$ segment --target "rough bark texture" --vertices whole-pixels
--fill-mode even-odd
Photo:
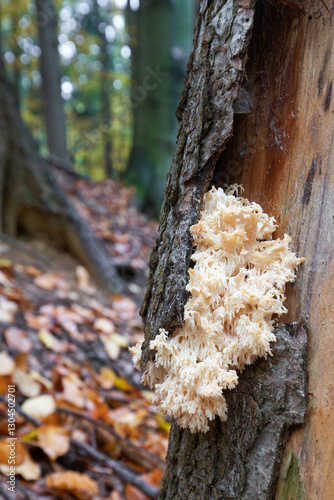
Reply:
[[[187,296],[185,289],[188,279],[188,271],[192,247],[190,239],[189,227],[197,221],[201,200],[210,182],[217,157],[232,134],[233,118],[233,106],[237,98],[246,60],[246,52],[250,37],[253,19],[253,11],[251,2],[217,0],[216,2],[202,1],[194,37],[194,48],[189,61],[185,87],[177,109],[177,118],[181,121],[178,134],[178,145],[168,177],[164,204],[161,211],[159,235],[150,258],[150,272],[146,294],[141,312],[145,325],[145,342],[142,359],[142,368],[152,356],[147,346],[150,340],[154,338],[160,327],[170,332],[181,324],[184,306]]]
[[[174,422],[172,428],[167,459],[167,468],[163,481],[160,498],[164,499],[213,500],[217,499],[226,500],[265,500],[273,497],[280,455],[286,430],[290,426],[303,423],[306,409],[306,355],[307,335],[303,325],[292,325],[285,328],[282,326],[276,330],[277,341],[273,348],[273,356],[267,360],[261,359],[252,366],[247,367],[241,376],[237,387],[231,391],[224,391],[228,406],[228,417],[226,422],[221,422],[219,418],[210,424],[210,429],[207,434],[192,435],[189,430],[180,429]]]
[[[218,187],[240,182],[245,188],[244,196],[260,204],[267,213],[275,217],[279,223],[275,238],[287,232],[292,236],[292,249],[307,259],[298,272],[296,283],[287,287],[288,315],[281,319],[286,322],[307,322],[309,345],[308,353],[309,383],[308,404],[304,425],[290,431],[283,455],[275,488],[261,494],[243,493],[247,499],[265,498],[279,500],[327,500],[333,497],[334,477],[332,473],[333,441],[329,438],[334,432],[333,323],[333,295],[334,263],[331,258],[334,248],[333,234],[334,176],[333,78],[334,68],[333,33],[333,5],[328,4],[331,15],[321,1],[307,0],[303,2],[258,0],[252,38],[249,48],[246,72],[235,108],[235,116],[230,115],[224,124],[219,120],[201,122],[199,113],[188,122],[190,112],[197,113],[200,96],[207,93],[211,101],[215,88],[206,79],[193,73],[194,57],[203,39],[199,36],[205,2],[201,2],[202,12],[195,35],[195,51],[190,62],[186,91],[179,107],[181,123],[179,145],[169,176],[161,219],[160,235],[151,258],[151,272],[142,312],[146,323],[146,339],[143,356],[143,367],[150,357],[147,345],[161,326],[170,332],[181,323],[191,246],[188,228],[197,219],[200,199],[207,187],[214,167],[213,183]],[[201,488],[206,479],[196,475],[203,469],[213,487],[218,480],[217,469],[225,476],[226,464],[215,443],[221,440],[221,423],[217,423],[208,435],[190,435],[173,428],[166,477],[172,481],[169,468],[184,478],[189,477],[187,494],[171,495],[164,482],[163,498],[191,498],[190,483],[195,482]],[[191,137],[193,123],[205,127],[206,122],[209,131],[220,127],[221,148],[207,142],[210,132]],[[238,428],[249,426],[250,419],[246,410],[237,422],[227,422],[228,434],[238,435]],[[246,492],[257,464],[249,453],[244,470]],[[229,40],[220,38],[219,57],[227,55]],[[208,74],[213,78],[217,69],[216,59],[204,58],[209,64]],[[279,457],[280,441],[273,432],[272,439],[273,454]],[[261,470],[264,475],[268,474],[269,466],[274,478],[277,465],[268,462]],[[284,428],[283,413],[277,416],[271,410],[271,418],[277,419],[280,430]],[[210,457],[204,469],[200,468],[194,457]],[[210,497],[208,488],[200,498],[225,498],[229,491]],[[193,452],[192,460],[183,462],[176,458],[176,448],[187,458]],[[233,136],[222,153],[225,142],[232,133],[233,122]],[[258,447],[259,434],[254,442],[252,450]],[[215,166],[216,150],[221,152]],[[219,74],[226,72],[225,61]],[[264,369],[261,380],[269,376]],[[236,81],[232,89],[237,92],[238,85]],[[182,435],[182,446],[177,442]],[[204,163],[206,153],[210,159]]]
[[[24,231],[30,234],[42,234],[52,238],[60,245],[75,255],[97,279],[101,285],[121,294],[127,292],[127,286],[118,274],[111,261],[110,257],[77,211],[74,205],[62,189],[46,160],[39,153],[38,148],[21,120],[13,98],[12,90],[6,81],[4,67],[0,64],[0,220],[0,231],[15,237],[19,231]]]

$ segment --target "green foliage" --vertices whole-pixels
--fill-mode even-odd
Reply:
[[[58,47],[63,76],[62,81],[62,94],[64,98],[67,123],[67,137],[70,159],[79,171],[88,174],[96,179],[101,179],[105,177],[104,161],[106,140],[110,137],[112,142],[111,157],[115,177],[119,177],[126,168],[132,143],[132,117],[130,103],[130,87],[131,83],[129,37],[125,27],[124,13],[119,7],[126,6],[119,1],[56,0],[55,4],[58,14]],[[1,17],[2,50],[4,57],[7,74],[16,91],[22,115],[41,147],[42,152],[47,153],[46,139],[41,96],[41,77],[39,71],[39,60],[40,52],[35,5],[33,0],[2,0]],[[109,96],[108,106],[110,119],[106,121],[102,90],[105,83]]]

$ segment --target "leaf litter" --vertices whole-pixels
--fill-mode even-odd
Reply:
[[[148,267],[148,257],[156,236],[157,224],[149,221],[132,206],[133,191],[111,180],[98,184],[80,178],[67,184],[67,191],[98,236],[105,244],[113,260],[126,274],[133,296],[109,295],[96,287],[85,269],[66,253],[39,239],[22,240],[18,243],[9,239],[0,240],[0,468],[3,494],[5,494],[8,469],[8,447],[7,400],[8,386],[15,385],[16,423],[16,498],[119,500],[156,498],[164,469],[170,422],[161,416],[150,402],[150,392],[141,387],[139,374],[133,368],[128,346],[135,344],[143,335],[138,309],[143,296]]]

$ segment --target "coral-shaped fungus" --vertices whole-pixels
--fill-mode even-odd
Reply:
[[[193,432],[205,432],[209,429],[208,420],[213,420],[216,415],[225,421],[227,408],[222,389],[233,389],[239,381],[237,372],[260,357],[271,355],[270,342],[275,341],[273,314],[280,315],[288,310],[283,306],[285,283],[294,281],[295,275],[294,270],[304,259],[297,258],[289,249],[290,237],[285,234],[283,239],[271,240],[276,227],[275,219],[265,214],[260,206],[245,199],[236,197],[233,193],[213,188],[204,198],[199,222],[190,228],[196,250],[192,256],[195,266],[189,269],[189,283],[186,288],[191,294],[185,306],[183,326],[169,335],[163,328],[149,346],[156,351],[154,362],[149,360],[142,381],[155,390],[154,402],[162,412],[176,418],[181,427],[188,428]],[[141,342],[131,349],[135,366],[139,369],[141,354]]]

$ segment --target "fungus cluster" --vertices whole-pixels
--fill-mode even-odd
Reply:
[[[180,426],[194,432],[205,432],[209,429],[207,420],[213,420],[216,415],[225,421],[227,408],[222,389],[233,389],[239,381],[237,372],[260,357],[271,355],[270,342],[275,342],[273,314],[280,315],[288,310],[283,306],[285,283],[294,281],[296,268],[304,259],[298,258],[289,248],[290,238],[287,234],[281,239],[271,240],[276,227],[275,219],[265,214],[259,205],[219,189],[214,188],[205,195],[199,221],[190,230],[196,249],[192,256],[195,266],[189,269],[189,282],[186,288],[191,294],[185,306],[183,326],[169,335],[163,328],[150,344],[150,348],[155,350],[155,360],[148,362],[142,381],[155,390],[154,402],[162,412],[176,418]],[[141,342],[131,349],[135,366],[139,369],[141,354]]]

